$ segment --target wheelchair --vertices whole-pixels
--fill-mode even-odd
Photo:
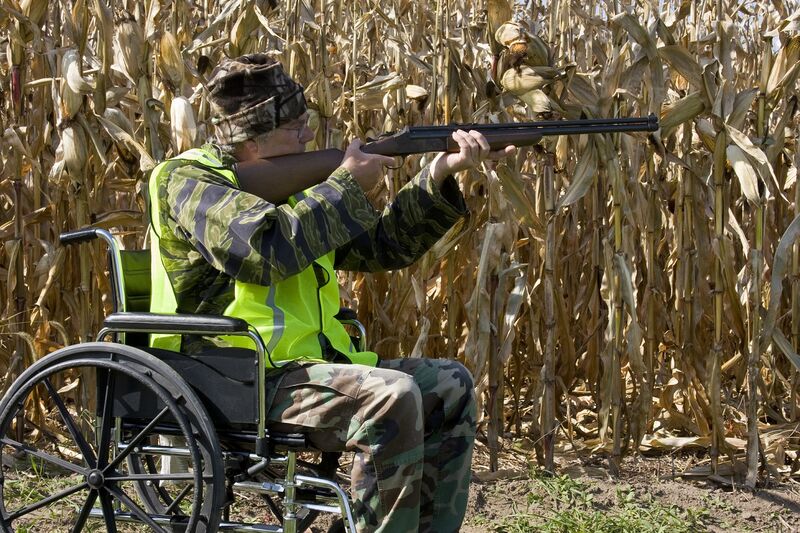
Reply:
[[[221,316],[149,314],[150,282],[149,251],[121,251],[114,236],[104,229],[88,228],[62,234],[59,241],[66,246],[100,238],[108,245],[113,313],[106,317],[96,342],[86,342],[59,349],[33,363],[10,385],[0,404],[0,455],[3,467],[0,479],[0,529],[6,532],[53,531],[258,532],[293,533],[308,530],[317,518],[324,515],[330,532],[355,532],[351,504],[343,487],[347,477],[339,472],[339,454],[313,451],[306,434],[273,432],[266,424],[266,349],[258,333],[243,320]],[[150,333],[248,336],[256,349],[220,348],[194,356],[146,347]],[[364,344],[365,334],[352,311],[343,310],[338,318],[358,331],[354,338]],[[253,518],[253,509],[261,509],[271,520]]]

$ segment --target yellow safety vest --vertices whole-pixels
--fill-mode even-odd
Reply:
[[[339,288],[333,265],[335,252],[330,252],[299,273],[269,286],[235,281],[234,299],[222,313],[226,316],[244,319],[258,331],[267,347],[268,365],[273,367],[287,361],[330,362],[335,355],[343,355],[349,362],[373,366],[377,364],[378,356],[373,352],[356,350],[347,332],[340,322],[334,318],[340,308]],[[238,181],[234,172],[228,169],[211,153],[202,149],[192,149],[162,163],[153,170],[149,184],[149,205],[152,232],[151,274],[152,286],[150,310],[155,313],[175,313],[177,309],[176,297],[162,261],[159,243],[162,232],[159,217],[158,181],[184,160],[208,167],[238,187]],[[180,335],[151,335],[150,343],[152,347],[180,351]],[[231,346],[252,347],[252,341],[245,337],[224,336],[225,342]],[[290,204],[297,203],[303,192],[288,200]]]

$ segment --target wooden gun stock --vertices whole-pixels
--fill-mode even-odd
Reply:
[[[317,151],[242,162],[237,163],[234,169],[242,190],[260,197],[271,203],[276,204],[284,201],[291,196],[326,180],[340,165],[344,156],[344,152],[337,149],[326,149]]]
[[[456,129],[480,131],[486,138],[492,150],[499,150],[511,145],[519,147],[537,144],[543,136],[579,134],[654,131],[660,127],[656,115],[645,117],[530,122],[499,124],[471,124],[407,128],[397,133],[387,134],[362,146],[362,152],[391,156],[402,156],[430,152],[458,152],[458,146],[451,136]],[[344,156],[342,151],[334,149],[316,151],[237,163],[235,170],[242,190],[258,196],[272,203],[280,203],[295,194],[324,181],[340,166]]]

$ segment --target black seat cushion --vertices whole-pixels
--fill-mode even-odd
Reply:
[[[204,352],[200,355],[193,356],[166,350],[151,348],[140,348],[165,362],[179,373],[187,383],[193,387],[206,408],[215,425],[222,429],[253,427],[257,424],[257,394],[255,387],[256,351],[239,348],[218,348]],[[116,383],[115,400],[115,416],[126,418],[151,419],[163,408],[152,393],[144,393],[136,381],[124,379]]]

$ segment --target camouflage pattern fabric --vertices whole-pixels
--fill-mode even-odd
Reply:
[[[451,177],[438,188],[425,168],[398,193],[394,201],[381,213],[372,207],[358,184],[346,170],[340,168],[327,180],[309,189],[305,197],[292,207],[287,204],[276,205],[238,189],[211,168],[176,159],[169,161],[173,167],[158,184],[159,214],[162,231],[160,242],[162,260],[175,292],[179,313],[221,314],[233,299],[234,279],[266,286],[296,274],[330,251],[336,250],[335,269],[377,271],[402,267],[419,259],[466,211],[461,193]],[[236,161],[212,143],[203,147],[216,155],[230,169]]]
[[[351,474],[353,508],[359,532],[404,533],[418,532],[449,533],[458,531],[466,509],[472,452],[476,425],[476,409],[472,379],[468,371],[456,361],[415,358],[381,361],[378,368],[355,365],[320,364],[297,366],[271,376],[268,381],[270,407],[268,417],[270,427],[280,431],[301,431],[307,433],[311,442],[322,451],[357,451]]]
[[[398,192],[393,202],[380,213],[372,207],[358,183],[342,168],[324,182],[310,188],[296,205],[276,205],[240,190],[212,168],[176,158],[156,184],[160,202],[158,215],[161,227],[160,254],[176,296],[178,313],[221,314],[234,297],[234,279],[267,286],[301,272],[321,256],[335,250],[335,267],[367,271],[401,268],[419,259],[466,211],[462,195],[452,177],[437,186],[426,168]],[[354,503],[359,532],[458,531],[466,505],[476,415],[471,375],[458,363],[444,360],[406,359],[381,362],[379,369],[358,365],[319,364],[293,367],[272,375],[270,425],[278,430],[303,427],[313,431],[312,443],[324,449],[346,449],[358,451],[352,474]],[[224,168],[232,169],[235,161],[216,145],[204,146],[221,160]]]
[[[257,137],[299,117],[305,113],[307,108],[302,86],[297,83],[286,74],[281,64],[265,54],[251,54],[232,59],[224,59],[212,72],[207,84],[208,98],[211,104],[216,138],[220,144],[230,145]]]

